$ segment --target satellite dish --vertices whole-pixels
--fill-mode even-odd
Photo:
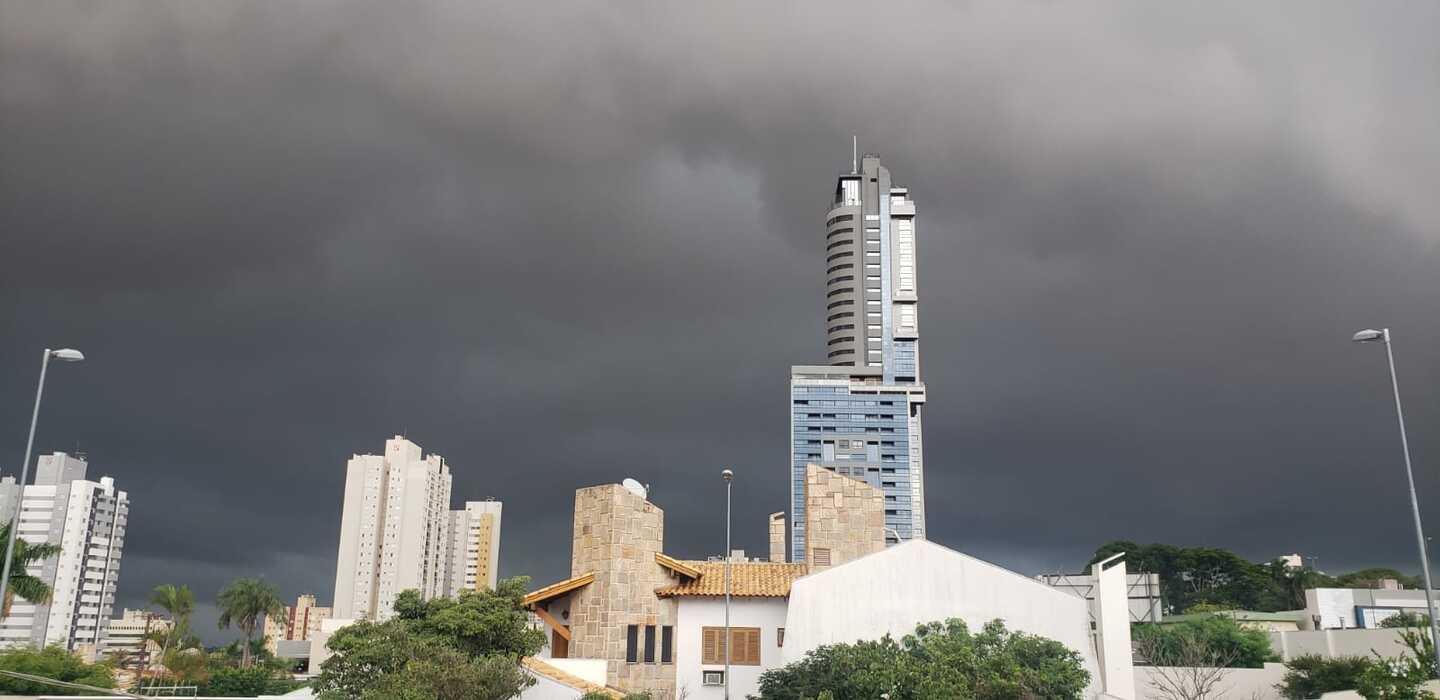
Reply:
[[[648,495],[648,488],[632,478],[625,478],[622,483],[623,487],[633,494],[643,499],[647,499]]]

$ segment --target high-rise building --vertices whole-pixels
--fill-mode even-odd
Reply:
[[[927,395],[920,379],[915,205],[907,188],[894,184],[877,156],[867,154],[839,177],[825,224],[827,365],[794,366],[791,375],[791,561],[805,561],[805,489],[807,465],[813,464],[864,481],[884,492],[886,542],[925,538],[924,478],[920,415]]]
[[[115,661],[122,668],[134,669],[149,666],[157,661],[162,648],[151,636],[155,633],[168,632],[174,623],[168,618],[145,610],[124,609],[121,616],[108,621],[101,653]]]
[[[298,641],[309,640],[320,628],[322,621],[332,618],[332,608],[318,606],[316,596],[312,594],[300,594],[294,606],[285,606],[281,615],[275,618],[265,616],[263,626],[266,648],[273,654],[278,653],[280,641]]]
[[[386,442],[384,455],[355,455],[348,462],[338,557],[334,601],[334,617],[342,619],[387,619],[392,615],[395,598],[401,591],[417,588],[426,599],[444,594],[444,542],[448,528],[451,481],[450,469],[441,456],[423,454],[421,447],[399,435]]]
[[[455,597],[463,590],[494,589],[497,581],[502,509],[502,503],[494,500],[465,502],[465,508],[450,512],[444,557],[445,565],[443,595]]]
[[[101,647],[112,610],[128,515],[128,494],[116,489],[111,476],[95,481],[86,479],[88,464],[84,459],[60,452],[39,457],[34,484],[24,485],[17,536],[30,544],[54,544],[60,546],[60,554],[32,564],[25,572],[46,582],[53,589],[51,602],[41,605],[17,597],[8,616],[0,621],[0,644],[44,646],[57,645],[92,656]],[[0,512],[0,519],[7,521],[14,517],[16,499],[10,498]]]

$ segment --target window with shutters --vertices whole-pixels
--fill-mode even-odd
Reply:
[[[762,637],[760,628],[731,627],[731,656],[729,661],[730,665],[761,665],[761,643]],[[702,665],[722,665],[726,663],[724,634],[725,627],[703,627],[702,632]]]

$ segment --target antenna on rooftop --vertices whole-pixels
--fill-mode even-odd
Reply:
[[[632,478],[627,478],[622,481],[622,486],[631,493],[643,499],[648,499],[648,493],[649,487]]]
[[[852,134],[852,174],[858,173],[858,136]]]

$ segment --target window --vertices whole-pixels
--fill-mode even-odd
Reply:
[[[644,659],[645,663],[655,663],[656,625],[647,625],[644,629]]]
[[[627,663],[636,663],[638,660],[638,625],[627,625],[626,660]]]
[[[785,635],[785,628],[781,627],[777,629],[777,647],[783,647]]]
[[[702,685],[709,686],[719,686],[724,685],[724,671],[704,671],[702,677]]]
[[[731,665],[761,665],[761,629],[754,627],[731,627]],[[725,663],[724,627],[702,627],[702,665],[719,665]]]
[[[661,656],[660,660],[662,664],[666,664],[673,663],[673,626],[667,625],[661,627]]]

